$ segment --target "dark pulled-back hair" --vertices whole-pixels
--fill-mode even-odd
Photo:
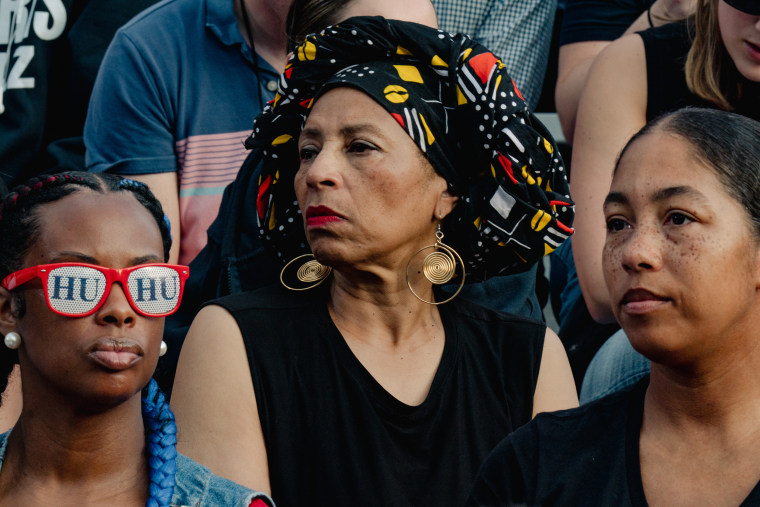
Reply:
[[[66,172],[57,174],[36,177],[14,188],[4,196],[0,196],[0,280],[23,267],[23,261],[30,248],[39,240],[39,207],[85,189],[100,193],[123,192],[130,192],[135,198],[154,218],[162,236],[164,251],[164,261],[168,260],[171,239],[169,226],[160,203],[145,184],[108,173]],[[4,392],[7,386],[8,376],[18,361],[17,352],[0,345],[0,393]],[[14,294],[17,316],[22,317],[25,311],[24,298],[19,294]]]
[[[293,50],[298,44],[302,43],[306,35],[320,31],[329,26],[334,24],[340,20],[342,11],[352,0],[294,0],[289,9],[286,23],[288,39],[288,51]]]
[[[616,163],[615,171],[628,148],[640,138],[651,133],[665,133],[678,136],[690,146],[692,155],[706,166],[714,171],[728,193],[746,210],[754,235],[760,238],[760,190],[760,122],[742,115],[714,109],[688,107],[661,116],[651,121],[631,138],[621,152]]]

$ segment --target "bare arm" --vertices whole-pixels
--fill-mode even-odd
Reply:
[[[267,454],[246,352],[241,333],[235,320],[226,310],[217,306],[207,306],[198,313],[188,333],[181,352],[170,405],[176,416],[178,428],[178,451],[209,467],[216,474],[260,491],[270,492]]]
[[[0,406],[0,432],[4,432],[12,428],[16,423],[21,413],[23,404],[21,386],[20,366],[16,363],[8,379],[8,384],[5,390],[2,394],[2,403]]]
[[[171,263],[177,263],[179,257],[179,253],[181,237],[181,229],[179,205],[179,197],[178,178],[176,172],[162,172],[162,173],[131,175],[123,175],[134,180],[143,182],[149,187],[161,204],[164,212],[170,220],[171,228],[172,244],[169,261]]]
[[[609,190],[614,164],[619,153],[629,138],[646,123],[647,91],[647,74],[643,40],[637,35],[631,35],[616,41],[601,53],[594,63],[581,99],[574,143],[572,165],[571,194],[576,204],[575,228],[576,232],[572,240],[574,258],[582,292],[591,315],[597,322],[613,322],[614,318],[602,272],[601,260],[606,231],[602,211],[603,202]]]
[[[612,42],[610,41],[583,41],[564,45],[559,49],[558,74],[555,92],[555,103],[565,138],[572,144],[575,128],[576,116],[578,109],[580,97],[587,80],[589,71],[596,56]],[[652,22],[655,27],[685,18],[695,11],[696,0],[657,0],[650,8]],[[623,36],[650,28],[647,12],[645,10],[624,32]]]
[[[551,329],[547,328],[537,383],[534,395],[533,406],[533,416],[543,412],[547,412],[576,407],[578,406],[578,401],[575,384],[570,366],[564,347],[559,338]]]
[[[587,79],[589,70],[595,58],[603,49],[609,45],[609,41],[584,41],[561,46],[559,50],[558,67],[558,76],[555,91],[555,102],[563,133],[570,144],[572,144],[579,99]]]

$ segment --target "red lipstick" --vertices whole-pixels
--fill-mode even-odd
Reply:
[[[321,206],[311,206],[306,209],[305,215],[306,225],[309,227],[321,227],[331,223],[344,220],[344,218],[336,212],[328,207],[320,205]]]

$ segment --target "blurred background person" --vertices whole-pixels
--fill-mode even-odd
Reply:
[[[613,41],[625,35],[685,19],[689,15],[693,14],[697,0],[566,0],[559,43],[558,75],[555,92],[555,101],[565,137],[572,144],[578,103],[590,69],[595,57]]]
[[[84,170],[84,146],[82,135],[89,98],[101,60],[116,30],[133,16],[158,0],[121,0],[106,2],[83,0],[49,0],[42,2],[4,1],[0,7],[0,195],[33,176],[55,170]]]
[[[188,264],[206,243],[206,230],[216,216],[224,187],[234,179],[246,155],[243,141],[250,132],[252,120],[273,97],[286,57],[285,17],[291,0],[167,0],[144,12],[118,31],[106,54],[92,94],[85,127],[86,162],[89,171],[123,174],[147,183],[162,203],[171,221],[175,244],[171,259]]]

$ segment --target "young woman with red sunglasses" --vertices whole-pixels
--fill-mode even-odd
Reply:
[[[160,205],[145,185],[108,174],[66,173],[32,180],[7,195],[0,205],[0,334],[0,390],[4,391],[14,363],[19,363],[23,392],[23,410],[13,429],[0,437],[0,505],[241,505],[269,505],[269,498],[211,474],[209,470],[176,453],[176,427],[167,403],[151,378],[162,349],[163,318],[177,309],[189,268],[165,264],[171,243],[169,228]]]

